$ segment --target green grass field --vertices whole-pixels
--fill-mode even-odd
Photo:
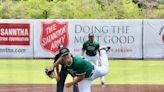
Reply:
[[[109,74],[105,76],[106,83],[109,84],[164,84],[164,60],[111,60],[110,63],[110,72]],[[52,64],[52,60],[43,60],[39,59],[35,60],[31,59],[1,59],[0,62],[0,84],[53,84],[57,81],[49,79],[46,75],[45,76],[44,69],[45,67],[50,65]],[[99,83],[99,79],[98,79],[94,81],[95,84]],[[69,75],[67,81],[71,79],[71,78]]]

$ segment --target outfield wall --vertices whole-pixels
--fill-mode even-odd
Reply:
[[[92,31],[95,35],[95,39],[102,45],[108,45],[112,47],[109,53],[109,56],[114,59],[117,58],[117,59],[121,58],[128,59],[147,59],[151,58],[156,59],[164,59],[164,19],[158,20],[130,20],[116,20],[84,19],[57,19],[29,20],[19,19],[21,20],[8,20],[0,20],[0,58],[52,58],[58,53],[57,46],[60,44],[65,44],[75,56],[81,56],[81,50],[83,42],[88,39],[87,35]]]

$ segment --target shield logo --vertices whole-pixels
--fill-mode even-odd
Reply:
[[[58,46],[62,44],[66,47],[68,46],[68,40],[69,42],[68,37],[68,23],[66,23],[68,22],[60,23],[57,21],[53,21],[48,23],[46,22],[42,22],[42,30],[41,37],[40,41],[42,48],[48,51],[54,53],[52,54],[57,54],[58,52]]]
[[[164,35],[163,33],[162,37],[163,43],[164,41]]]
[[[164,32],[164,25],[163,25],[160,30],[159,36],[160,34],[162,38],[162,40],[164,43],[164,34],[161,33]]]

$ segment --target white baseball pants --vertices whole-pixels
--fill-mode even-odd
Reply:
[[[99,77],[101,77],[105,75],[109,72],[109,68],[108,64],[109,66],[108,62],[109,63],[107,55],[107,52],[105,50],[101,50],[100,53],[100,60],[102,60],[102,66],[98,66],[94,65],[94,68],[92,72],[93,73],[91,77],[90,75],[90,77],[85,79],[78,83],[79,91],[80,92],[91,92],[91,85],[93,80]]]

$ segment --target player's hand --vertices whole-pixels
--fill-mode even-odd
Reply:
[[[71,82],[67,83],[64,85],[68,88],[72,86],[74,84]]]

